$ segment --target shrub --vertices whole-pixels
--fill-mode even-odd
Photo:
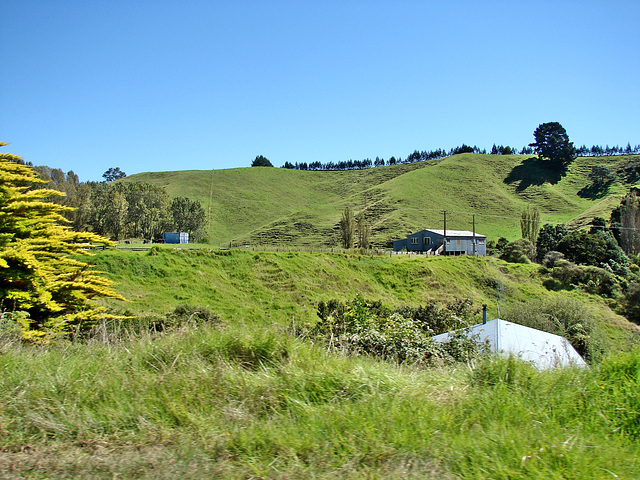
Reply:
[[[640,282],[631,282],[627,288],[624,295],[621,307],[621,312],[631,321],[640,324]]]
[[[540,230],[537,238],[536,245],[537,258],[539,262],[544,259],[548,252],[555,250],[557,245],[563,237],[568,234],[568,230],[564,224],[553,225],[551,224],[545,224]]]
[[[563,253],[555,251],[549,251],[545,253],[545,254],[541,262],[543,266],[548,267],[554,267],[559,260],[563,260],[565,257]]]
[[[580,301],[558,296],[539,300],[534,300],[524,303],[520,303],[510,306],[502,315],[505,320],[561,336],[567,339],[576,350],[588,361],[596,361],[601,358],[604,348],[602,342],[603,334],[596,328],[596,323],[592,315]]]
[[[463,300],[457,299],[445,304],[440,304],[434,301],[430,301],[426,305],[415,307],[405,306],[397,308],[395,311],[405,317],[410,318],[422,325],[436,335],[469,326],[471,323],[471,318],[479,312],[473,308],[473,302],[468,299]]]
[[[629,264],[628,259],[610,232],[600,232],[590,233],[582,231],[574,231],[564,237],[558,244],[556,249],[564,254],[566,258],[578,264],[596,266],[609,269],[612,272],[622,276],[627,276]]]
[[[477,344],[463,335],[454,335],[449,342],[434,344],[431,338],[434,333],[433,324],[440,330],[445,331],[469,324],[462,319],[470,316],[471,301],[457,301],[441,306],[431,303],[423,307],[401,307],[392,312],[379,302],[368,302],[358,294],[354,300],[344,303],[334,300],[318,303],[318,314],[320,321],[311,329],[310,336],[317,340],[323,341],[328,348],[350,354],[366,354],[400,362],[423,363],[439,359],[466,360],[477,353]]]
[[[487,255],[495,255],[500,256],[508,243],[509,243],[507,239],[503,237],[501,237],[496,241],[491,240],[487,242]]]
[[[535,258],[535,250],[533,245],[528,239],[519,239],[507,244],[499,258],[512,263],[531,263],[531,260]]]

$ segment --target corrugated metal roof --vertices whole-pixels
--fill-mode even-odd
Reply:
[[[467,336],[476,336],[479,343],[489,345],[492,351],[502,354],[511,354],[516,355],[526,361],[533,362],[539,369],[546,369],[558,366],[586,366],[586,362],[565,338],[532,328],[499,319],[495,319],[483,324],[475,325],[469,328]],[[449,339],[450,334],[446,333],[432,337],[434,341],[444,342]]]
[[[473,237],[474,233],[471,231],[465,231],[451,230],[447,229],[446,233],[448,237]],[[435,233],[444,236],[444,230],[438,229],[424,229],[427,231]],[[486,236],[476,232],[474,237],[481,237],[486,238]]]

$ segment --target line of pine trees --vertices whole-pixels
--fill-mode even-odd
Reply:
[[[473,147],[464,144],[447,150],[440,149],[428,151],[420,151],[416,150],[405,158],[393,156],[386,160],[377,156],[375,160],[367,158],[363,160],[352,160],[324,163],[317,161],[308,163],[304,162],[297,163],[286,162],[281,168],[289,169],[319,171],[354,170],[401,164],[407,164],[444,158],[455,154],[468,153],[499,155],[534,155],[534,150],[530,145],[520,148],[493,144],[492,148],[489,152],[474,145]],[[576,156],[582,157],[593,156],[604,156],[640,154],[640,145],[633,146],[629,143],[624,147],[607,145],[603,147],[596,144],[589,148],[584,145],[576,149]]]

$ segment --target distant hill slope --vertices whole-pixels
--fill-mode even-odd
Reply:
[[[253,167],[225,170],[160,172],[136,174],[121,180],[127,182],[146,182],[165,187],[170,196],[185,196],[203,203],[208,219],[208,240],[215,245],[284,245],[326,247],[338,245],[338,224],[345,206],[352,206],[355,213],[364,211],[372,227],[372,242],[375,247],[388,247],[392,240],[422,228],[442,228],[442,211],[447,209],[447,228],[471,230],[474,214],[477,231],[493,239],[503,236],[512,239],[520,236],[519,218],[525,205],[538,206],[542,222],[569,222],[584,224],[594,216],[607,216],[630,186],[620,178],[604,193],[588,196],[584,193],[592,183],[588,176],[593,165],[606,166],[615,171],[622,165],[640,161],[640,156],[586,157],[577,158],[564,178],[555,177],[536,159],[529,156],[509,156],[462,154],[435,161],[374,168],[354,171],[303,171],[264,167]]]

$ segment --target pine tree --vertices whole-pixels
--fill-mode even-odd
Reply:
[[[65,195],[55,190],[32,188],[45,183],[30,166],[25,165],[20,156],[0,152],[0,314],[9,313],[20,319],[24,337],[33,339],[53,334],[66,333],[93,326],[98,319],[114,317],[104,313],[104,308],[96,305],[92,300],[99,297],[125,299],[109,288],[113,283],[78,258],[88,254],[83,248],[88,242],[109,244],[108,240],[95,234],[74,232],[67,225],[62,213],[70,208],[43,199]],[[0,142],[0,147],[7,144]]]
[[[363,212],[361,212],[357,217],[357,226],[358,240],[358,244],[360,248],[367,249],[370,247],[369,243],[369,239],[371,231],[371,228]]]
[[[356,228],[356,224],[352,208],[346,206],[343,212],[342,217],[339,223],[340,231],[340,236],[341,242],[343,247],[347,249],[353,248],[355,239]]]
[[[530,208],[528,205],[523,211],[521,217],[521,228],[522,238],[529,240],[535,247],[537,240],[539,232],[539,211],[537,207]]]

